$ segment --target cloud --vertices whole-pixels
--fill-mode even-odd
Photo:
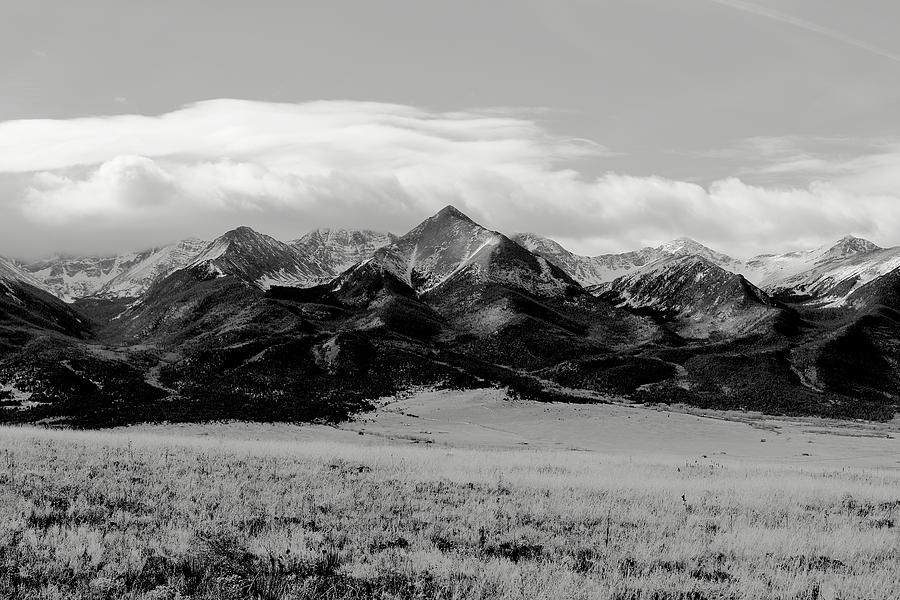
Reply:
[[[483,165],[496,162],[543,163],[585,155],[603,154],[604,148],[589,142],[547,135],[535,122],[521,118],[467,112],[435,113],[404,105],[364,102],[326,101],[297,104],[271,103],[225,99],[200,102],[160,116],[126,115],[58,120],[19,120],[0,123],[0,172],[26,172],[100,163],[120,155],[139,155],[155,158],[175,155],[187,159],[252,161],[271,167],[303,172],[317,172],[338,167],[373,169],[417,165],[426,160],[452,161],[461,165]]]
[[[803,188],[774,188],[750,185],[736,178],[726,178],[706,186],[656,177],[639,177],[610,173],[590,182],[567,181],[556,197],[570,197],[569,211],[549,209],[536,220],[520,212],[511,212],[520,228],[539,223],[536,231],[565,239],[571,246],[584,252],[631,249],[686,235],[738,256],[747,257],[764,252],[811,247],[838,239],[849,233],[871,237],[877,242],[894,243],[900,222],[900,199],[895,195],[872,194],[860,195],[826,182],[814,182]]]
[[[214,235],[212,227],[246,221],[285,235],[298,235],[310,227],[331,222],[402,229],[423,214],[450,201],[467,204],[475,182],[497,177],[510,182],[513,172],[552,173],[560,163],[588,156],[603,156],[609,150],[591,141],[549,134],[524,111],[489,110],[441,113],[395,104],[341,101],[292,104],[213,99],[158,116],[126,115],[58,120],[23,120],[0,122],[0,173],[31,178],[14,203],[36,228],[63,224],[90,232],[116,222],[122,229],[164,220],[181,231],[194,222],[200,235]],[[130,239],[150,244],[149,232]]]
[[[799,182],[826,181],[856,196],[879,195],[897,195],[900,185],[900,140],[887,137],[858,138],[791,135],[787,136],[753,137],[738,141],[731,147],[697,154],[710,160],[723,159],[739,165],[734,171],[736,175],[748,177],[761,181]]]
[[[879,243],[894,242],[899,229],[897,147],[884,140],[828,154],[812,152],[792,138],[753,138],[727,151],[730,160],[757,155],[757,171],[788,171],[808,177],[801,186],[760,186],[732,177],[705,186],[664,178],[608,173],[597,176],[572,168],[586,157],[602,160],[611,151],[596,142],[552,134],[531,113],[496,109],[443,113],[403,105],[348,101],[287,104],[213,99],[158,116],[128,115],[61,120],[29,120],[0,122],[0,204],[7,197],[0,237],[0,254],[44,253],[51,250],[110,251],[154,245],[190,235],[209,237],[242,223],[289,240],[316,226],[367,227],[402,232],[449,202],[487,225],[505,231],[532,231],[559,238],[583,253],[623,250],[688,235],[740,256],[823,243],[850,233],[869,236]]]
[[[102,164],[83,179],[76,179],[46,171],[36,173],[29,188],[25,191],[23,209],[26,215],[38,221],[64,224],[85,217],[114,221],[124,218],[141,218],[143,213],[157,210],[161,205],[170,201],[177,192],[177,187],[172,177],[149,158],[138,156],[119,156]]]

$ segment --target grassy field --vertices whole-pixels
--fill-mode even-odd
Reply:
[[[895,599],[900,597],[900,471],[748,462],[724,464],[713,458],[640,458],[587,451],[540,449],[481,449],[402,443],[344,431],[340,440],[316,439],[258,441],[211,435],[178,435],[148,431],[75,432],[6,427],[0,435],[0,598],[286,599],[291,598],[507,598],[715,599],[720,598],[849,599]]]

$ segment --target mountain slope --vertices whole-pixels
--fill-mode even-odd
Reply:
[[[332,229],[315,229],[302,237],[289,243],[309,259],[319,270],[319,282],[323,283],[336,277],[354,265],[373,256],[375,251],[396,241],[397,237],[393,234],[364,230]]]
[[[691,338],[707,338],[711,335],[740,336],[757,330],[762,323],[776,316],[780,310],[768,296],[741,276],[728,271],[702,257],[694,255],[672,255],[658,260],[627,275],[618,278],[606,286],[608,296],[623,305],[638,309],[648,309],[675,323],[679,334]]]
[[[295,247],[255,231],[248,227],[239,227],[224,234],[206,245],[187,267],[191,269],[203,270],[216,277],[230,276],[263,289],[276,285],[307,285],[317,282],[320,276],[320,272],[316,265]]]
[[[882,307],[900,311],[900,265],[898,267],[866,283],[855,288],[846,298],[846,306],[860,310],[870,310]]]
[[[306,288],[274,285],[265,290],[257,283],[272,266],[272,260],[254,266],[240,250],[248,244],[270,243],[248,232],[237,232],[242,241],[228,235],[230,247],[171,275],[151,287],[145,296],[113,321],[105,334],[108,342],[124,347],[156,347],[159,360],[153,378],[180,400],[165,407],[144,407],[141,414],[176,420],[220,418],[305,421],[342,419],[368,405],[367,400],[393,394],[412,385],[434,385],[466,376],[432,358],[429,339],[441,328],[440,318],[420,303],[408,286],[370,262],[328,284]],[[135,419],[111,406],[103,408],[107,419]]]
[[[103,377],[95,372],[85,376],[85,365],[96,366],[96,361],[81,361],[88,342],[93,341],[94,335],[87,323],[72,307],[49,293],[29,283],[29,278],[4,259],[0,259],[0,418],[10,421],[25,420],[33,421],[44,417],[43,409],[51,402],[60,399],[79,399],[84,407],[100,391],[97,384],[105,382]],[[128,379],[128,368],[103,369],[119,379]],[[142,394],[140,384],[132,380],[126,387],[133,398]]]
[[[764,255],[753,258],[748,263],[751,276],[765,289],[773,293],[802,297],[825,306],[843,306],[847,298],[853,291],[882,276],[900,267],[900,247],[883,249],[868,241],[848,235],[836,243],[811,250],[774,255]]]
[[[461,353],[489,362],[517,368],[541,368],[575,356],[643,343],[658,333],[656,327],[646,319],[618,309],[588,293],[558,266],[526,249],[500,233],[483,228],[451,205],[431,217],[389,246],[377,251],[372,260],[413,289],[420,300],[447,321],[445,337]]]
[[[175,271],[185,267],[193,261],[208,242],[192,238],[152,250],[129,268],[113,278],[101,287],[95,295],[104,297],[125,298],[136,298],[142,295],[152,285]]]
[[[88,326],[75,311],[58,299],[36,285],[32,278],[8,260],[0,257],[0,329],[3,333],[0,337],[0,347],[5,342],[25,339],[21,333],[26,330],[32,334],[50,332],[79,337],[89,335]]]
[[[819,390],[837,393],[853,398],[856,407],[866,407],[871,414],[889,418],[900,401],[900,267],[855,289],[846,298],[843,310],[826,311],[807,305],[804,309],[807,313],[831,315],[831,319],[821,319],[819,328],[803,343],[792,350],[791,357],[795,370],[802,372],[808,385]]]
[[[207,260],[216,257],[230,243],[243,246],[242,252],[246,254],[260,253],[263,259],[243,259],[256,265],[236,276],[248,278],[253,271],[261,274],[253,279],[263,286],[275,284],[312,285],[329,281],[354,264],[371,256],[377,249],[394,241],[396,236],[367,230],[319,229],[289,243],[297,252],[286,249],[282,243],[270,238],[240,241],[241,236],[231,231],[213,244],[196,239],[188,239],[169,245],[130,253],[101,257],[58,256],[20,265],[22,272],[31,275],[32,284],[46,289],[68,303],[87,298],[109,299],[138,298],[154,283],[197,260],[202,252]]]
[[[619,254],[608,254],[590,257],[574,254],[553,240],[530,233],[515,234],[512,239],[530,251],[559,266],[583,286],[593,286],[611,281],[615,278],[662,257],[664,253],[654,248],[647,248]]]
[[[858,254],[865,254],[881,249],[874,244],[866,240],[852,236],[846,236],[834,244],[825,245],[809,250],[777,254],[764,254],[751,258],[748,262],[748,266],[760,285],[767,287],[811,269],[817,264]]]
[[[366,260],[347,270],[329,283],[305,289],[271,288],[269,296],[314,304],[338,307],[346,312],[336,318],[341,321],[339,327],[344,330],[364,331],[369,332],[383,329],[419,340],[431,338],[447,330],[445,319],[420,300],[414,290],[390,271],[386,269],[373,260]],[[319,314],[327,314],[320,310]]]
[[[35,278],[32,274],[28,272],[19,265],[12,261],[0,256],[0,279],[10,282],[17,282],[27,284],[45,291],[50,291],[44,286],[42,282]]]
[[[542,367],[567,357],[638,343],[652,337],[657,329],[646,319],[618,309],[588,293],[562,270],[499,233],[484,228],[453,207],[446,207],[391,244],[376,251],[373,257],[346,271],[331,283],[306,290],[276,292],[297,300],[337,306],[352,313],[340,326],[358,331],[375,331],[385,327],[413,338],[434,340],[456,353],[510,367]]]
[[[560,268],[529,252],[502,234],[482,227],[454,207],[449,205],[391,244],[376,251],[373,259],[421,294],[435,289],[455,276],[466,277],[473,281],[499,283],[521,288],[537,295],[560,295],[569,287],[579,285]]]
[[[102,257],[85,257],[59,256],[20,265],[26,271],[47,290],[68,303],[87,297],[114,298],[135,298],[141,295],[155,282],[190,263],[206,243],[195,239],[188,239],[169,245],[131,253]]]
[[[657,251],[675,256],[694,256],[702,258],[711,263],[727,271],[734,273],[742,273],[746,268],[746,264],[725,254],[707,247],[690,238],[682,237],[671,241],[661,245],[656,248]]]
[[[57,256],[42,260],[21,264],[22,268],[29,273],[55,295],[66,302],[72,302],[80,298],[96,295],[107,283],[132,268],[152,254],[152,250],[104,257],[92,256],[85,257],[67,256]]]
[[[624,253],[593,256],[583,256],[572,253],[553,240],[529,232],[513,235],[514,240],[525,248],[546,259],[564,270],[583,286],[590,287],[598,286],[637,270],[655,261],[668,256],[698,256],[728,271],[739,273],[746,269],[746,265],[740,261],[702,245],[689,238],[679,238],[654,248],[648,247]]]

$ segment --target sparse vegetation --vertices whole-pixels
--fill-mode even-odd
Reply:
[[[896,471],[810,468],[718,462],[714,459],[649,461],[578,452],[469,450],[371,443],[368,435],[356,442],[251,442],[143,434],[54,431],[5,427],[0,438],[0,597],[14,599],[84,599],[513,598],[718,599],[722,598],[845,599],[894,599],[900,596],[900,475]]]

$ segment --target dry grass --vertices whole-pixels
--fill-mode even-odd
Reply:
[[[895,471],[829,470],[760,465],[724,465],[708,459],[686,462],[614,458],[590,452],[448,450],[444,448],[321,442],[243,442],[126,434],[58,432],[7,428],[0,432],[0,598],[263,598],[524,598],[707,599],[727,598],[844,599],[897,599],[900,593],[900,474]]]

